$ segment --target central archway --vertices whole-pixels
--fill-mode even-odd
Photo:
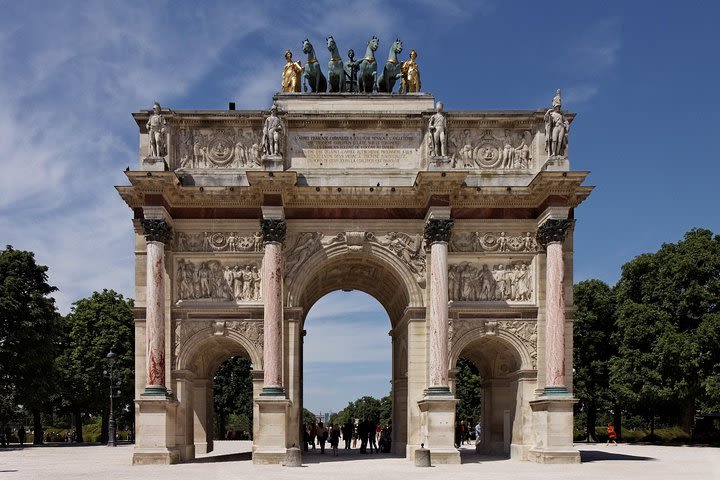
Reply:
[[[331,292],[338,290],[355,290],[363,292],[375,298],[385,310],[390,321],[390,335],[392,339],[391,396],[393,405],[392,422],[392,453],[405,454],[408,435],[407,415],[408,407],[407,380],[407,333],[404,328],[412,307],[423,307],[423,292],[417,277],[399,257],[391,251],[379,248],[371,248],[366,245],[353,252],[347,248],[322,248],[304,261],[290,280],[287,295],[287,303],[301,312],[300,329],[304,332],[307,315],[318,300]],[[299,361],[294,362],[297,377],[303,385],[303,342],[300,334]],[[294,414],[302,416],[302,391],[295,400],[300,402]],[[301,417],[298,422],[298,430],[302,426]],[[298,439],[302,439],[300,431]]]

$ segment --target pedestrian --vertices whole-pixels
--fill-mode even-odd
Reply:
[[[478,420],[478,422],[475,427],[475,432],[476,438],[475,442],[476,452],[479,452],[482,440],[482,433],[481,420]]]
[[[342,431],[342,435],[345,445],[345,449],[350,449],[350,447],[353,435],[353,424],[349,421],[344,424]]]
[[[314,451],[316,447],[315,442],[315,441],[317,434],[317,428],[316,424],[313,423],[310,428],[310,443]]]
[[[340,432],[340,426],[337,424],[331,425],[330,432],[330,443],[333,451],[333,455],[336,456],[338,455],[338,447],[341,430]]]
[[[324,426],[322,422],[319,422],[317,428],[317,438],[320,445],[320,453],[323,454],[325,453],[325,445],[327,438],[327,431]]]
[[[18,437],[21,449],[23,447],[26,440],[26,431],[24,427],[22,425],[18,431]]]
[[[375,453],[379,453],[376,437],[376,430],[375,423],[368,419],[367,426],[369,443],[370,453],[373,453],[373,448]]]
[[[358,430],[358,436],[361,442],[360,451],[361,454],[367,454],[368,430],[367,424],[367,420],[364,419],[359,422],[357,430]]]
[[[455,448],[460,448],[461,434],[461,427],[460,423],[456,419],[455,423],[454,432],[454,444]]]
[[[609,423],[607,429],[607,434],[608,436],[606,446],[607,446],[612,442],[616,447],[617,445],[616,438],[616,434],[613,423]]]

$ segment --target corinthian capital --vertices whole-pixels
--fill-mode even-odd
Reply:
[[[172,228],[165,220],[159,219],[142,219],[141,223],[146,241],[157,241],[166,244],[169,242],[173,235]]]
[[[538,243],[544,247],[551,243],[558,242],[562,242],[567,232],[572,226],[574,224],[574,220],[568,219],[549,219],[538,228],[536,236]]]
[[[277,242],[281,243],[284,241],[286,234],[286,222],[282,219],[260,219],[260,225],[264,242]]]
[[[436,219],[429,219],[425,225],[424,232],[424,237],[427,244],[430,245],[437,242],[449,242],[451,235],[454,222],[452,219]]]

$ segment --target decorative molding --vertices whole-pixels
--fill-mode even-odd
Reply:
[[[427,221],[424,228],[424,236],[425,242],[429,245],[439,242],[449,242],[452,234],[452,228],[455,222],[451,219],[440,219],[432,218]]]
[[[142,219],[141,223],[146,241],[150,242],[154,241],[166,244],[171,240],[173,235],[172,228],[165,220],[159,219]]]
[[[218,232],[206,231],[197,233],[177,232],[175,236],[175,241],[174,250],[178,252],[260,252],[263,248],[263,239],[262,234],[258,231],[251,235],[241,236],[236,232]]]
[[[529,303],[533,301],[534,285],[534,276],[531,262],[515,262],[494,265],[491,270],[487,264],[477,265],[467,262],[450,265],[448,271],[448,279],[449,299],[453,301],[466,301],[470,302],[487,301],[501,301]]]
[[[492,232],[454,232],[449,244],[449,252],[524,252],[535,253],[538,249],[538,244],[535,235],[531,232],[520,233]]]
[[[570,219],[549,219],[542,224],[542,225],[538,227],[537,234],[537,242],[545,248],[551,243],[562,242],[567,232],[574,225],[574,220]]]

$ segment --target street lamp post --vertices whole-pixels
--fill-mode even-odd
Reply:
[[[108,429],[108,441],[107,446],[112,447],[116,447],[115,437],[116,427],[114,415],[113,403],[114,391],[113,370],[113,366],[117,355],[112,350],[111,349],[106,357],[109,365],[110,395],[110,407]]]

